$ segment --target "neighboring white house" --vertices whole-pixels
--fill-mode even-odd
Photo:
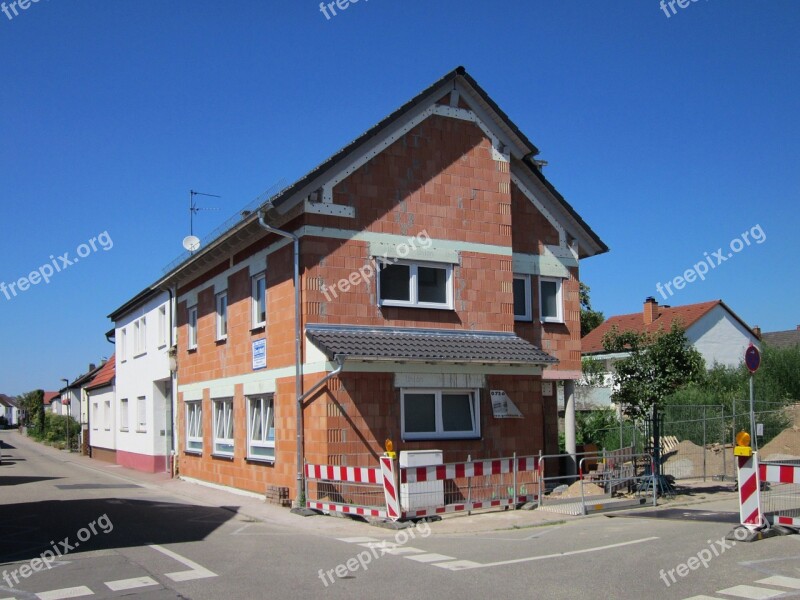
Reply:
[[[614,361],[627,357],[627,353],[607,353],[603,346],[603,336],[615,327],[620,331],[656,332],[660,329],[669,330],[673,322],[678,322],[685,330],[689,343],[701,353],[709,369],[716,364],[727,366],[738,366],[743,360],[746,349],[751,343],[760,348],[760,341],[756,332],[739,317],[721,300],[681,306],[659,306],[655,298],[646,298],[642,312],[611,317],[582,339],[582,356],[602,363],[603,381],[601,385],[590,386],[583,382],[576,387],[577,407],[586,410],[612,405],[610,397],[613,387]]]
[[[0,416],[4,417],[6,421],[6,425],[9,427],[13,427],[19,425],[19,411],[16,399],[0,393]]]
[[[79,376],[60,390],[58,400],[53,406],[54,414],[69,415],[80,424],[75,433],[79,436],[78,447],[86,450],[88,439],[88,430],[89,424],[88,417],[87,398],[85,389],[92,381],[96,375],[103,366],[104,362],[98,366],[93,363],[89,363],[87,372]]]
[[[174,421],[173,416],[173,372],[171,368],[171,350],[175,339],[172,300],[167,292],[149,289],[142,292],[108,316],[116,324],[114,337],[116,349],[115,402],[116,464],[143,471],[154,472],[169,471],[173,446]]]
[[[85,388],[88,417],[88,444],[92,458],[96,458],[108,462],[116,463],[116,450],[115,385],[115,358],[113,354],[110,359],[99,369],[91,382]]]

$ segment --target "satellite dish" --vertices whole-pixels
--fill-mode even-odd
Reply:
[[[183,239],[182,246],[188,251],[193,252],[200,248],[200,241],[198,237],[193,235],[189,235]]]

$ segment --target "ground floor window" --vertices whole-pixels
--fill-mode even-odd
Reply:
[[[403,389],[401,395],[401,420],[403,439],[409,440],[418,439],[474,439],[480,437],[479,390],[453,390],[449,389],[437,390]]]
[[[233,425],[233,400],[229,397],[228,399],[213,400],[214,453],[219,455],[232,456],[234,452]]]
[[[190,451],[202,451],[203,445],[202,403],[199,401],[186,402],[186,449]]]
[[[263,396],[251,397],[247,398],[248,409],[248,458],[258,460],[266,460],[273,461],[275,457],[274,403],[272,394]]]

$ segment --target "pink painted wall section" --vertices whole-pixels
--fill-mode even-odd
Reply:
[[[167,460],[167,456],[157,456],[134,453],[117,450],[116,455],[116,461],[118,465],[140,471],[154,473],[166,471]]]

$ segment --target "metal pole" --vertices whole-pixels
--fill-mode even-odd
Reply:
[[[754,379],[753,374],[751,374],[749,383],[750,393],[750,419],[751,441],[754,451],[758,451],[758,444],[756,432],[756,425],[754,405]]]
[[[472,489],[472,479],[471,475],[468,479],[468,498],[467,496],[468,515],[471,515],[472,499],[471,501]],[[470,463],[472,462],[471,453],[467,458],[467,462]]]
[[[618,408],[619,413],[619,417],[620,441],[619,447],[621,450],[624,446],[623,422],[623,416],[621,404]]]
[[[515,451],[513,454],[513,510],[517,510],[517,484],[518,476],[517,478],[518,473],[517,466],[518,468],[517,461],[517,456]]]
[[[707,436],[706,438],[707,431],[706,420],[707,414],[706,407],[704,404],[703,409],[703,480],[705,483],[707,476]]]
[[[722,438],[723,438],[722,450],[723,468],[723,474],[722,481],[724,481],[727,476],[727,467],[726,463],[727,463],[726,455],[727,453],[725,447],[724,435],[725,421],[725,417],[724,406],[722,406],[722,421],[721,421],[723,432]]]

